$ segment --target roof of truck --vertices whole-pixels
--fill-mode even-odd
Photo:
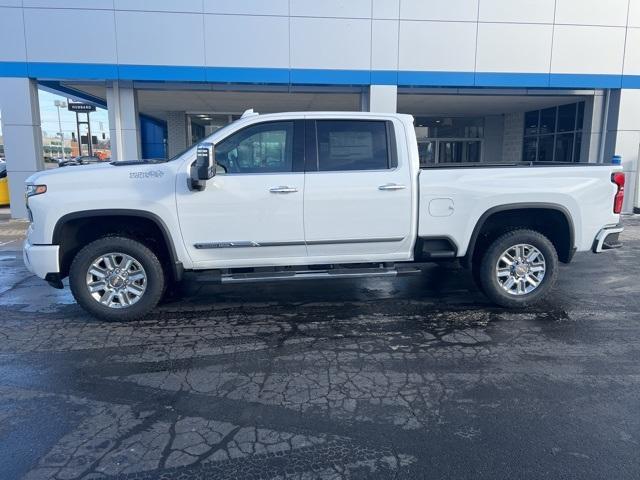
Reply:
[[[245,111],[241,117],[241,119],[260,117],[261,118],[285,118],[295,117],[299,118],[310,117],[346,117],[351,118],[355,117],[360,118],[373,117],[371,118],[392,117],[413,121],[413,116],[408,114],[384,112],[343,111],[304,111],[282,112],[262,114],[251,109]]]

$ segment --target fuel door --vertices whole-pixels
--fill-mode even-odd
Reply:
[[[452,215],[454,211],[454,201],[450,198],[435,198],[430,201],[429,206],[429,214],[434,217],[444,217]]]

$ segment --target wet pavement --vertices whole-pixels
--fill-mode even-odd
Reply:
[[[614,479],[640,479],[640,218],[626,218],[625,249],[601,255],[578,254],[573,264],[561,268],[558,285],[548,301],[534,309],[515,312],[492,307],[475,289],[466,270],[431,266],[421,276],[391,279],[317,281],[239,286],[187,284],[184,298],[162,304],[149,319],[126,324],[108,324],[89,318],[73,301],[68,290],[57,291],[25,272],[18,249],[22,225],[15,222],[0,224],[0,479],[101,479],[333,478]]]

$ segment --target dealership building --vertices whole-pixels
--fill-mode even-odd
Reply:
[[[14,217],[24,217],[22,182],[43,166],[38,90],[46,89],[82,102],[108,109],[112,153],[115,159],[171,157],[252,108],[261,113],[284,111],[338,110],[410,113],[414,116],[422,165],[456,163],[512,163],[522,161],[609,163],[614,154],[620,155],[627,177],[626,213],[640,207],[638,168],[640,144],[640,0],[0,0],[0,110]]]

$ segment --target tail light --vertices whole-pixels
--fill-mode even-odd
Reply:
[[[617,214],[621,213],[624,199],[624,195],[625,175],[623,172],[614,172],[611,176],[611,180],[617,187],[617,191],[614,198],[613,213]]]

